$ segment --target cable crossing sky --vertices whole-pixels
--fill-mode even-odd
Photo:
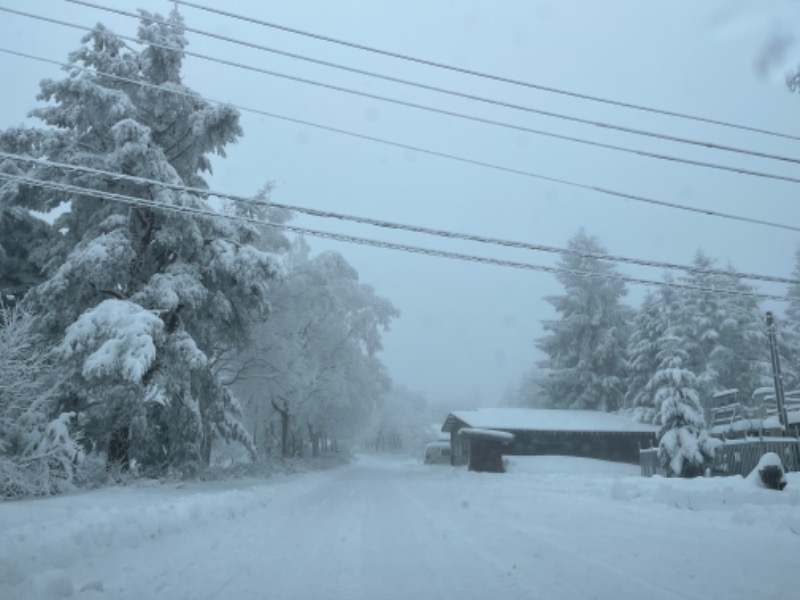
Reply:
[[[657,268],[679,270],[686,272],[793,285],[800,285],[800,280],[760,274],[737,272],[719,269],[709,269],[686,265],[606,254],[589,253],[544,245],[431,228],[313,209],[289,204],[266,201],[216,191],[177,184],[87,167],[18,155],[0,151],[0,159],[60,169],[64,171],[97,175],[113,181],[123,181],[198,195],[203,198],[212,196],[237,203],[262,206],[268,208],[279,208],[317,217],[353,222],[386,229],[405,231],[452,239],[456,239],[506,247],[558,254],[566,254],[585,258]]]
[[[204,97],[204,100],[213,104],[229,106],[241,111],[342,135],[391,147],[398,148],[474,166],[544,181],[614,197],[672,209],[796,232],[800,232],[800,226],[749,217],[656,199],[646,196],[578,182],[488,162],[468,158],[400,142],[385,139],[309,121],[272,113],[264,110]],[[78,71],[110,78],[114,80],[166,93],[195,99],[196,94],[169,88],[164,88],[148,83],[102,71],[94,70],[51,59],[0,47],[0,53],[3,53],[62,67],[68,67]]]
[[[295,59],[378,79],[502,107],[583,124],[607,130],[611,130],[697,146],[705,148],[730,152],[762,158],[800,164],[800,159],[721,144],[705,140],[698,140],[655,132],[544,110],[467,93],[375,72],[356,68],[273,48],[247,41],[183,25],[185,31],[206,37]],[[136,13],[80,0],[69,0],[71,3],[139,20],[142,16]],[[255,69],[266,74],[284,77],[284,75],[224,60],[224,64],[230,64],[239,68],[251,70]],[[332,86],[325,86],[343,92],[360,94],[360,92]],[[216,57],[187,53],[208,60],[223,60]],[[317,82],[294,78],[295,80],[314,85],[326,85]],[[370,97],[391,102],[395,101],[390,98],[368,95]],[[154,22],[168,25],[168,21],[152,18]]]
[[[0,178],[36,187],[69,193],[131,205],[207,217],[224,219],[268,227],[303,235],[308,235],[338,241],[456,260],[555,274],[571,274],[584,277],[619,281],[653,287],[665,287],[677,289],[688,289],[732,296],[755,298],[788,302],[791,298],[772,294],[721,287],[709,287],[680,282],[660,281],[614,274],[568,269],[439,250],[390,242],[277,223],[238,215],[229,215],[191,206],[168,204],[111,192],[86,188],[58,182],[37,180],[29,177],[0,172]]]
[[[570,142],[654,159],[768,179],[800,184],[800,178],[741,167],[727,165],[637,149],[585,139],[498,121],[380,95],[374,94],[294,76],[186,50],[181,48],[150,41],[146,45],[177,52],[212,62],[331,90],[443,115],[493,126],[532,134]],[[0,6],[0,10],[38,20],[86,31],[92,31],[93,27],[86,26],[6,8]],[[117,34],[120,39],[140,43],[139,38]],[[798,163],[798,159],[783,157],[779,159]]]
[[[345,46],[402,60],[505,83],[573,97],[585,100],[617,106],[625,108],[705,123],[789,139],[800,140],[800,136],[733,123],[720,120],[652,107],[566,90],[456,66],[364,45],[349,41],[302,30],[207,6],[184,0],[175,0],[176,5],[182,5],[215,14],[327,42]],[[77,4],[77,0],[66,0]]]

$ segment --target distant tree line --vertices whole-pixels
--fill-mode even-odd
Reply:
[[[562,255],[559,266],[568,271],[557,275],[565,294],[548,298],[559,318],[543,323],[547,334],[535,344],[547,356],[506,396],[506,404],[563,409],[584,409],[622,412],[639,421],[661,426],[662,458],[669,464],[676,455],[683,458],[672,463],[677,474],[709,457],[705,419],[709,402],[717,391],[736,388],[740,399],[748,400],[755,389],[773,384],[764,310],[753,296],[726,294],[716,290],[753,291],[753,287],[738,276],[731,265],[719,270],[714,261],[698,249],[692,264],[694,269],[680,276],[665,275],[664,282],[682,284],[687,287],[659,287],[647,293],[637,310],[621,303],[627,291],[623,281],[606,277],[620,274],[614,263],[591,256],[607,254],[600,241],[581,230],[568,242],[571,253]],[[789,286],[790,305],[780,320],[779,347],[786,390],[800,386],[800,284]],[[793,277],[800,279],[800,252],[798,248]],[[578,276],[575,271],[591,272],[599,277]]]

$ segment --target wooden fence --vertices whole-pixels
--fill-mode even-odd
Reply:
[[[800,440],[793,438],[772,438],[727,440],[715,450],[715,456],[711,469],[712,474],[721,476],[734,475],[746,476],[753,470],[764,453],[773,452],[781,458],[785,470],[791,472],[800,471]],[[640,450],[640,463],[642,476],[649,477],[656,475],[666,476],[666,474],[658,458],[658,448]]]
[[[644,477],[651,477],[655,475],[665,476],[665,472],[659,461],[657,448],[650,448],[648,449],[640,450],[640,459],[641,475]]]

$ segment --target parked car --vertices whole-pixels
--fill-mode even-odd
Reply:
[[[445,441],[436,441],[427,444],[425,450],[425,464],[450,464],[451,460],[451,452],[450,443]]]

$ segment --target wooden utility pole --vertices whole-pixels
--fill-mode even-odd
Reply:
[[[788,419],[785,408],[783,384],[780,366],[780,362],[776,338],[774,318],[772,312],[768,311],[766,314],[766,319],[771,356],[775,394],[777,405],[779,421],[783,428],[785,434],[788,430]]]

